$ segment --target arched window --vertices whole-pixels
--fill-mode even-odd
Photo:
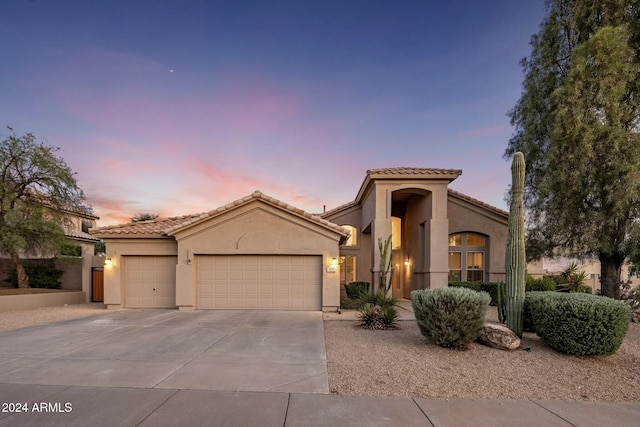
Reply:
[[[342,225],[342,227],[346,229],[350,232],[350,236],[345,242],[343,246],[347,247],[352,246],[356,246],[357,242],[357,228],[353,226],[349,225]]]
[[[449,266],[449,282],[458,282],[462,281],[477,282],[484,282],[484,276],[485,264],[486,242],[487,238],[482,235],[474,233],[457,233],[449,236],[449,254],[448,258]]]

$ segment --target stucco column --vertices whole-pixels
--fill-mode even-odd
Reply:
[[[446,184],[432,192],[432,217],[430,221],[429,234],[428,239],[430,248],[428,264],[429,266],[425,285],[429,288],[447,287],[449,270],[448,265],[448,246],[449,224],[447,213],[448,194]]]
[[[121,275],[120,271],[122,258],[114,251],[109,251],[108,246],[106,256],[112,260],[112,265],[104,265],[104,304],[110,309],[117,309],[122,307],[123,302],[123,298],[121,290]]]
[[[195,309],[196,302],[195,301],[196,286],[195,269],[195,257],[187,250],[181,247],[180,241],[178,241],[178,259],[176,267],[176,304],[180,311],[190,311]]]
[[[431,233],[429,243],[431,247],[429,260],[430,266],[427,278],[428,288],[448,287],[448,275],[449,271],[448,264],[448,219],[444,219],[431,219],[430,224]]]

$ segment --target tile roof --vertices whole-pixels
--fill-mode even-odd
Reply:
[[[345,210],[354,206],[356,206],[359,204],[355,201],[352,201],[329,210],[321,214],[322,218],[323,217],[329,216],[340,211]]]
[[[65,236],[73,238],[82,240],[95,241],[97,241],[101,240],[89,234],[79,230],[73,229],[68,227],[64,227],[64,230]]]
[[[448,188],[448,193],[453,196],[484,208],[497,214],[503,216],[509,217],[509,212],[506,211],[493,206],[482,201],[469,196],[454,190]]]
[[[201,214],[196,214],[190,215],[166,218],[159,218],[154,220],[142,221],[134,223],[129,223],[89,229],[89,232],[94,235],[104,235],[108,234],[117,235],[163,235],[165,230],[168,228],[200,216]]]
[[[458,175],[462,174],[462,170],[458,169],[444,169],[426,168],[404,167],[394,167],[392,168],[387,168],[373,169],[367,170],[367,175],[437,175],[449,175],[451,174]]]
[[[216,216],[222,213],[233,209],[239,206],[255,200],[261,200],[267,203],[280,208],[329,229],[335,231],[344,236],[348,236],[350,231],[338,225],[324,219],[317,215],[312,214],[269,196],[259,191],[255,191],[250,195],[242,198],[208,212],[203,213],[163,219],[158,219],[133,223],[96,228],[89,231],[95,235],[103,235],[107,234],[118,235],[147,235],[151,234],[160,235],[168,235],[188,226]]]

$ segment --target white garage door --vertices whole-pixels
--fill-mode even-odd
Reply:
[[[176,271],[177,257],[173,256],[123,256],[124,269],[125,306],[131,308],[156,308],[175,307],[176,287]]]
[[[198,308],[209,309],[262,309],[285,310],[320,310],[322,294],[322,260],[320,256],[238,255],[226,256],[197,256]]]

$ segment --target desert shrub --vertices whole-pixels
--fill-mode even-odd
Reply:
[[[488,293],[491,298],[490,305],[494,306],[498,306],[498,282],[450,282],[448,287],[461,288],[465,288],[480,292],[481,291]]]
[[[340,300],[340,308],[343,309],[347,310],[352,309],[357,309],[361,308],[356,300],[353,300],[347,297],[341,297]]]
[[[369,282],[356,281],[358,282],[352,282],[345,285],[345,290],[347,297],[353,300],[356,300],[361,298],[368,294],[369,294]]]
[[[525,288],[526,292],[545,291],[556,291],[556,282],[550,277],[546,276],[539,278],[534,278],[529,275],[527,275]]]
[[[60,279],[65,272],[49,265],[43,265],[33,264],[35,265],[24,264],[25,271],[29,279],[29,287],[34,288],[38,288],[61,289],[61,283]],[[7,281],[17,288],[19,284],[18,283],[17,270],[14,268],[9,271]]]
[[[382,288],[374,294],[366,294],[364,297],[357,300],[360,305],[359,314],[357,318],[360,326],[366,329],[392,329],[396,327],[397,318],[399,316],[395,306],[399,300],[397,298],[387,294]]]
[[[449,287],[458,288],[465,288],[470,289],[476,291],[481,291],[481,283],[479,282],[449,282]]]
[[[357,318],[359,324],[362,328],[369,329],[383,330],[390,329],[395,329],[398,316],[397,310],[392,306],[388,306],[384,307],[367,303],[363,307],[360,311]]]
[[[379,290],[373,294],[367,294],[360,298],[360,303],[362,307],[366,304],[381,306],[382,308],[386,307],[395,306],[399,299],[395,297],[388,294],[383,290]]]
[[[534,329],[539,336],[551,347],[561,352],[574,355],[611,355],[618,350],[628,330],[630,321],[630,307],[624,303],[610,298],[580,293],[563,293],[535,292],[528,295],[528,302]]]
[[[526,292],[525,297],[523,313],[523,330],[526,332],[536,332],[534,327],[533,322],[531,315],[530,303],[531,299],[531,294],[535,295],[540,292],[547,292],[545,291],[534,291],[530,292]]]
[[[412,304],[417,323],[421,332],[429,341],[444,347],[459,349],[464,349],[479,336],[482,331],[486,315],[491,298],[487,293],[474,291],[464,287],[451,287],[412,291],[411,296]]]
[[[352,282],[344,285],[347,296],[341,298],[341,305],[340,305],[342,309],[361,309],[366,302],[368,301],[369,297],[369,282]]]

